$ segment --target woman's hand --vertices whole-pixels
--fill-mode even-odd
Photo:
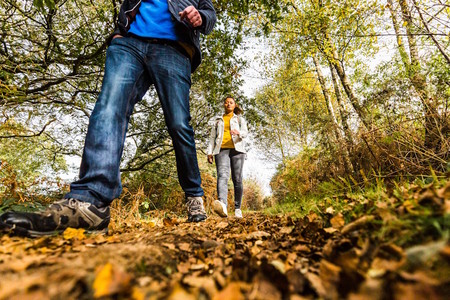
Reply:
[[[234,129],[230,131],[231,135],[235,136],[233,135],[239,135],[240,132],[238,130]]]
[[[213,155],[208,155],[207,158],[208,161],[211,165],[213,162]]]

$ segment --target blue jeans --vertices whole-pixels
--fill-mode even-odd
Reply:
[[[219,154],[215,155],[215,159],[217,174],[217,191],[219,200],[227,205],[228,188],[228,184],[230,172],[230,168],[231,166],[232,183],[233,181],[235,200],[235,209],[240,209],[242,201],[243,193],[243,167],[246,154],[237,151],[233,148],[234,149],[221,149]]]
[[[129,121],[135,104],[142,99],[152,83],[155,87],[163,110],[166,124],[174,146],[179,181],[182,188],[187,196],[204,196],[197,159],[193,128],[189,125],[190,119],[189,94],[191,83],[191,67],[189,58],[170,45],[149,43],[132,37],[115,38],[107,50],[105,72],[101,92],[90,117],[89,123],[80,170],[79,179],[71,184],[70,191],[64,198],[74,198],[100,206],[108,205],[121,194],[122,188],[119,168]]]

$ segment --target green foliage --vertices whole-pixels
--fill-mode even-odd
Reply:
[[[26,136],[34,136],[40,133],[39,137],[20,137],[24,134],[13,133],[6,143],[1,142],[2,160],[8,156],[8,161],[18,173],[24,174],[20,179],[26,187],[37,178],[35,174],[61,170],[64,156],[81,156],[89,116],[100,89],[105,56],[106,39],[114,29],[114,18],[117,14],[118,2],[102,0],[94,2],[86,0],[63,1],[43,0],[7,0],[0,3],[0,25],[2,29],[0,56],[0,104],[2,108],[1,125],[13,119],[17,126],[25,129]],[[235,55],[241,44],[246,16],[233,14],[239,3],[218,3],[218,25],[211,35],[202,39],[203,63],[192,78],[193,84],[191,94],[192,122],[199,145],[203,144],[209,133],[208,121],[220,108],[217,104],[224,94],[232,92],[237,94],[242,80],[239,75],[246,63]],[[164,183],[168,176],[173,176],[173,168],[163,169],[158,173],[151,172],[174,158],[171,142],[165,126],[164,119],[155,91],[151,90],[142,102],[138,104],[132,117],[121,170],[138,185],[149,180]],[[28,160],[20,158],[17,153],[24,155]],[[245,106],[246,97],[239,102]],[[161,195],[160,199],[166,199],[168,195]]]

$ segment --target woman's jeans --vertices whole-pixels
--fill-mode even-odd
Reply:
[[[198,166],[193,129],[189,124],[190,120],[189,94],[191,83],[191,67],[189,58],[170,45],[151,43],[131,37],[114,38],[107,50],[105,72],[101,92],[90,117],[89,123],[80,170],[79,180],[72,183],[70,192],[64,198],[74,198],[100,206],[108,205],[121,194],[122,188],[119,169],[128,125],[135,104],[142,99],[152,83],[155,86],[163,111],[167,128],[172,139],[175,152],[179,182],[187,196],[203,196],[200,174]]]
[[[246,154],[237,151],[233,148],[234,149],[221,149],[219,154],[215,155],[215,159],[217,174],[217,191],[219,200],[227,205],[228,187],[228,183],[230,171],[230,165],[231,169],[232,181],[234,186],[235,204],[235,209],[240,209],[242,201],[243,193],[243,166]]]

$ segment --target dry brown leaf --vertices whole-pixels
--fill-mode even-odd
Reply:
[[[310,212],[307,217],[310,223],[311,222],[312,222],[318,218],[318,215],[314,212]]]
[[[22,258],[16,259],[14,259],[10,261],[6,264],[2,266],[1,267],[2,270],[11,270],[15,272],[19,272],[24,271],[33,266],[34,267],[44,264],[49,263],[45,261],[46,255],[27,255]]]
[[[294,228],[293,226],[288,226],[290,227],[282,227],[279,232],[282,234],[291,234]]]
[[[306,272],[306,277],[311,286],[314,290],[320,297],[328,299],[327,294],[328,296],[328,292],[325,288],[320,277],[314,273],[308,272],[307,274]]]
[[[332,218],[331,218],[330,222],[332,226],[332,227],[337,229],[341,228],[345,225],[345,221],[343,215],[340,213],[338,214]]]
[[[322,281],[323,286],[327,292],[327,299],[338,299],[338,288],[340,281],[340,275],[342,268],[338,266],[331,263],[324,259],[322,259],[320,265],[320,277]]]
[[[324,231],[327,233],[331,234],[338,231],[338,229],[331,227],[327,228],[324,228]]]
[[[202,270],[206,268],[207,266],[204,264],[193,264],[190,266],[190,270],[196,271],[198,270]]]
[[[182,262],[177,265],[177,267],[178,271],[183,274],[187,274],[189,272],[190,268],[190,263],[186,262]]]
[[[177,284],[172,290],[172,291],[168,297],[167,299],[170,300],[195,300],[198,298],[194,295],[189,293],[179,285]]]
[[[30,288],[34,287],[38,287],[46,283],[47,279],[46,277],[39,274],[33,274],[26,277],[19,281],[15,280],[5,281],[4,278],[0,281],[0,299],[11,299],[15,295],[24,295]]]
[[[173,219],[169,217],[167,217],[163,219],[163,222],[164,226],[173,226],[178,224],[178,220],[177,219]]]
[[[375,217],[371,215],[367,215],[369,216],[364,216],[344,226],[341,231],[342,234],[346,234],[354,231],[366,226],[375,219]]]
[[[298,252],[303,252],[310,253],[311,251],[311,250],[308,246],[301,244],[294,246],[294,250]]]
[[[286,268],[285,263],[279,260],[274,260],[269,263],[276,268],[281,274],[285,274],[286,272]]]
[[[175,250],[175,244],[171,243],[164,243],[161,245],[171,250]]]
[[[228,222],[223,221],[221,222],[216,225],[216,228],[223,229],[227,227],[228,227],[229,223],[228,225]]]
[[[282,295],[280,291],[276,288],[277,287],[263,277],[259,276],[256,276],[253,282],[252,289],[248,297],[248,299],[256,299],[254,300],[261,299],[269,299],[273,300],[282,299]]]
[[[385,290],[383,285],[383,281],[379,279],[375,279],[369,278],[367,280],[362,283],[358,291],[359,292],[354,292],[349,294],[348,299],[351,300],[378,300],[387,299],[386,295],[385,294]]]
[[[210,297],[211,297],[217,293],[217,288],[216,290],[214,279],[210,277],[185,276],[187,277],[183,278],[183,283],[189,286],[204,289]]]
[[[263,231],[256,231],[249,233],[246,237],[247,240],[259,240],[265,237],[267,237],[266,238],[271,236],[271,234],[267,232]]]
[[[190,252],[190,247],[192,246],[188,243],[180,243],[177,245],[179,249],[186,252]]]

